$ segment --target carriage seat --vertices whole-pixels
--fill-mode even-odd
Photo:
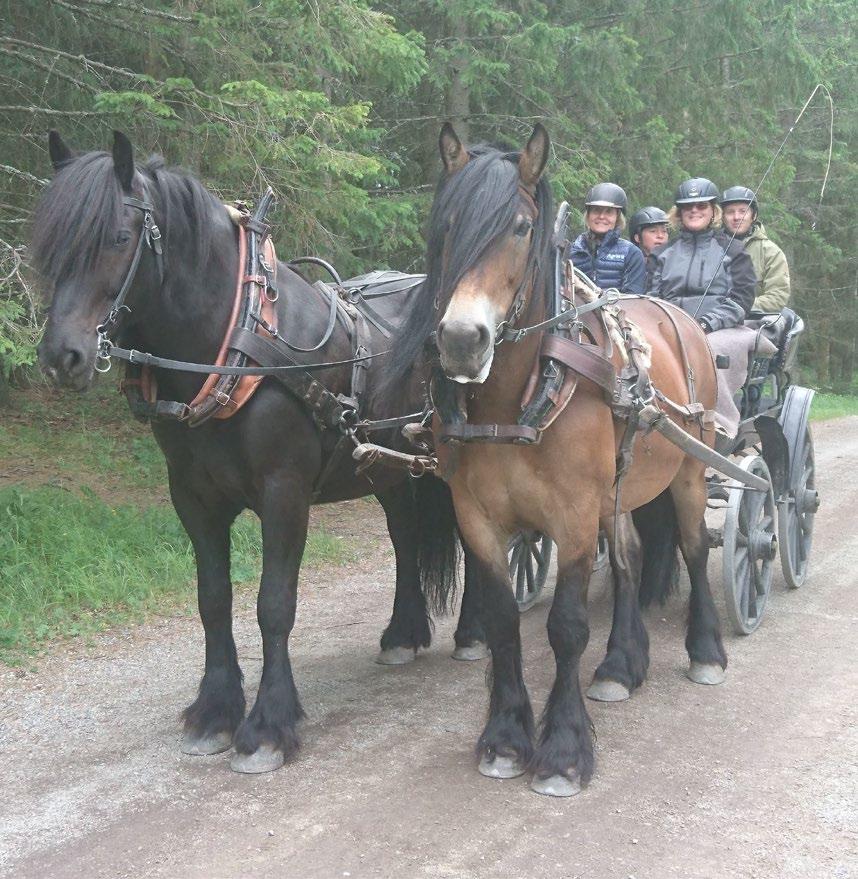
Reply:
[[[796,359],[798,337],[804,332],[804,323],[801,317],[790,308],[784,308],[781,312],[769,313],[751,312],[744,325],[761,333],[761,336],[772,342],[777,348],[776,354],[770,358],[766,358],[771,360],[769,371],[780,371],[789,370],[793,365]]]

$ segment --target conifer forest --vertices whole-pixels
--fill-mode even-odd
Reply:
[[[46,134],[53,127],[76,149],[109,148],[114,128],[128,134],[141,158],[152,152],[197,174],[225,200],[254,199],[267,183],[276,190],[275,237],[281,257],[316,254],[334,263],[344,277],[377,267],[422,271],[424,226],[439,170],[438,131],[450,119],[463,140],[522,146],[537,120],[546,125],[553,143],[548,171],[555,195],[580,209],[587,188],[604,179],[624,186],[632,209],[651,204],[669,208],[677,183],[690,176],[707,176],[722,189],[738,183],[755,189],[775,158],[759,195],[760,219],[790,260],[794,307],[809,325],[802,351],[805,383],[842,392],[853,390],[858,319],[858,147],[857,8],[853,0],[613,0],[598,4],[567,0],[72,0],[0,0],[0,374],[14,384],[32,365],[44,317],[41,291],[26,258],[33,208],[51,171]],[[816,86],[821,84],[782,150],[777,151]]]

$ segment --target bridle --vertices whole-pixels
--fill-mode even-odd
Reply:
[[[130,196],[123,196],[123,204],[142,211],[143,215],[142,227],[133,257],[119,291],[104,319],[96,328],[97,336],[95,370],[101,373],[109,371],[111,364],[110,359],[113,343],[110,338],[117,328],[123,312],[130,314],[131,309],[125,302],[138,270],[144,246],[148,246],[154,253],[159,276],[159,284],[163,283],[164,274],[162,234],[153,217],[154,205],[150,202]]]
[[[506,340],[518,341],[517,335],[520,331],[514,328],[523,311],[527,300],[528,291],[532,289],[537,269],[537,258],[529,249],[528,262],[524,275],[506,315],[496,328],[494,337],[496,346]],[[523,185],[518,184],[518,193],[531,207],[534,213],[533,217],[529,219],[530,231],[532,232],[539,217],[539,208],[533,196]]]

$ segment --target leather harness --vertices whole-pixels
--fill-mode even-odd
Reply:
[[[680,331],[668,306],[654,299],[673,325],[683,361],[690,401],[687,405],[676,404],[653,387],[642,357],[642,348],[623,310],[614,306],[620,299],[620,291],[594,288],[595,298],[582,304],[575,303],[575,271],[565,259],[567,207],[564,202],[560,209],[554,231],[555,263],[555,294],[553,312],[547,319],[526,328],[516,328],[515,323],[522,310],[525,291],[520,287],[510,312],[498,328],[497,341],[518,341],[534,333],[543,333],[539,351],[521,403],[521,414],[516,424],[468,424],[464,390],[446,378],[439,367],[434,368],[430,385],[431,400],[441,420],[439,442],[452,444],[475,443],[537,444],[544,432],[567,406],[582,378],[599,387],[615,418],[626,422],[617,455],[616,480],[617,486],[631,465],[634,439],[639,429],[650,429],[640,420],[639,413],[656,400],[665,404],[687,422],[696,422],[702,430],[712,428],[712,415],[696,400],[694,376]],[[621,333],[627,364],[618,372],[613,362],[612,347],[604,310],[610,307],[615,324]],[[522,286],[533,287],[527,273]],[[590,321],[598,321],[600,327],[587,326]],[[604,343],[598,344],[597,335],[603,335]],[[619,511],[619,487],[615,497]]]
[[[322,260],[308,256],[293,263],[314,262],[327,269],[337,283],[335,288],[319,280],[313,286],[331,306],[324,337],[313,347],[301,347],[287,341],[278,331],[275,303],[279,297],[276,274],[277,260],[265,217],[273,201],[273,192],[269,187],[252,216],[245,210],[229,211],[238,227],[239,267],[236,292],[227,331],[214,365],[173,360],[114,345],[111,339],[119,327],[122,317],[132,309],[124,303],[136,274],[144,246],[149,246],[155,254],[161,283],[164,276],[160,230],[153,219],[153,204],[127,196],[123,203],[143,211],[143,226],[134,255],[118,294],[104,320],[97,328],[96,370],[109,372],[112,357],[126,361],[126,376],[120,386],[135,417],[142,420],[175,420],[194,428],[211,419],[228,419],[245,405],[266,375],[275,377],[308,408],[319,429],[337,431],[338,439],[314,485],[314,502],[346,450],[374,431],[403,427],[425,416],[425,412],[372,421],[360,417],[369,361],[389,352],[371,353],[370,322],[387,338],[396,330],[366,300],[410,290],[422,281],[424,276],[395,273],[375,273],[343,284],[333,268]],[[204,384],[190,403],[157,399],[157,383],[151,367],[206,374]],[[290,352],[310,353],[322,349],[330,339],[338,320],[352,342],[353,356],[345,360],[306,364],[295,361]],[[351,364],[352,369],[349,394],[334,394],[312,373]],[[415,476],[434,468],[434,461],[428,457],[408,456]],[[384,283],[375,283],[379,275],[384,275]]]

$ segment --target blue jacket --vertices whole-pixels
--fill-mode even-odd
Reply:
[[[596,244],[595,238],[588,232],[580,234],[570,246],[569,256],[574,266],[580,269],[601,289],[618,288],[622,293],[641,294],[646,291],[646,272],[643,254],[633,243],[620,237],[615,229],[606,234],[598,245],[594,254],[592,249]]]

